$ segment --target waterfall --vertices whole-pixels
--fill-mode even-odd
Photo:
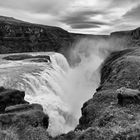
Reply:
[[[63,97],[66,96],[66,92],[63,88],[63,83],[67,83],[67,79],[66,79],[68,72],[70,69],[70,67],[65,57],[62,55],[58,53],[54,53],[50,55],[51,62],[45,63],[37,63],[25,60],[19,61],[9,61],[1,60],[0,71],[0,86],[5,86],[3,87],[17,89],[25,91],[26,95],[25,96],[25,100],[29,101],[31,103],[38,103],[42,105],[44,110],[44,112],[48,114],[50,119],[50,125],[48,130],[51,135],[54,136],[68,131],[73,129],[76,124],[76,119],[71,112],[70,106],[63,100]],[[45,55],[43,54],[39,53],[37,54],[41,55]],[[31,54],[34,55],[38,55],[36,54]],[[47,52],[46,55],[48,55]]]
[[[63,133],[67,132],[73,128],[74,128],[76,121],[76,119],[71,113],[69,105],[65,102],[64,103],[63,97],[67,95],[66,94],[61,84],[67,82],[66,76],[70,68],[68,63],[65,57],[60,54],[56,53],[54,55],[50,56],[51,58],[51,64],[46,64],[45,68],[43,71],[36,73],[26,73],[22,75],[22,80],[28,85],[24,87],[23,86],[19,89],[24,89],[26,92],[26,100],[32,103],[38,103],[42,105],[44,109],[45,113],[49,114],[50,121],[50,125],[48,130],[51,135],[54,136]]]
[[[86,55],[82,52],[76,52],[81,61],[74,67],[70,67],[66,59],[62,54],[56,53],[29,53],[34,56],[39,55],[45,55],[50,56],[51,62],[45,63],[47,62],[39,62],[41,63],[34,62],[29,60],[31,59],[14,61],[0,59],[0,86],[3,86],[7,88],[13,88],[15,89],[24,90],[26,94],[25,99],[31,103],[38,103],[43,106],[44,112],[48,114],[50,119],[49,122],[49,127],[47,131],[53,136],[68,132],[68,131],[73,130],[78,123],[78,119],[80,118],[81,114],[80,110],[84,102],[91,98],[95,90],[98,86],[100,81],[99,67],[103,61],[103,58],[94,50],[91,54],[86,51]]]

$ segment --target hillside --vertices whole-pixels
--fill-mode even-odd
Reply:
[[[0,53],[27,52],[46,51],[57,51],[61,49],[62,47],[69,46],[73,43],[74,39],[72,35],[66,31],[58,27],[45,26],[43,25],[33,24],[26,22],[21,21],[13,18],[0,16]]]

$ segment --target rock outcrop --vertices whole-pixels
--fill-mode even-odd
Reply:
[[[0,87],[0,112],[2,113],[4,112],[6,107],[18,104],[28,104],[28,102],[24,100],[25,93],[23,92],[25,91],[21,91],[12,89],[5,89],[4,87]]]
[[[129,104],[129,103],[134,104],[139,104],[140,102],[140,91],[139,90],[133,89],[122,87],[123,88],[117,89],[117,92],[118,104],[122,106]]]
[[[46,130],[48,127],[49,123],[49,119],[48,115],[43,112],[43,109],[41,105],[37,104],[30,104],[24,100],[25,93],[22,91],[10,89],[5,89],[4,87],[0,87],[0,105],[2,106],[0,111],[0,131],[1,129],[0,138],[2,140],[6,139],[21,140],[27,140],[31,139],[38,140],[44,140],[49,138],[48,134],[46,131]],[[11,133],[8,132],[11,131]]]
[[[2,59],[6,60],[10,60],[15,61],[24,60],[28,59],[33,62],[47,62],[47,63],[51,62],[50,56],[46,55],[37,55],[35,56],[27,54],[23,54],[11,55],[9,53],[9,55],[2,58]]]

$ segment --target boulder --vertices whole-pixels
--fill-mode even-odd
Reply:
[[[36,127],[40,126],[41,127],[45,128],[46,129],[48,128],[49,120],[48,114],[47,116],[43,111],[42,111],[34,109],[32,110],[31,108],[31,110],[15,112],[11,113],[0,114],[0,124],[1,128],[4,128],[15,127],[19,129],[25,128],[29,126]]]
[[[1,109],[0,120],[0,130],[1,128],[0,138],[5,139],[11,139],[16,140],[14,139],[21,140],[29,140],[27,139],[36,140],[45,140],[50,139],[46,130],[48,127],[49,123],[49,119],[48,115],[43,112],[43,107],[39,104],[30,104],[24,100],[25,93],[22,91],[10,89],[5,89],[4,87],[0,87],[0,103],[3,108]]]
[[[5,89],[4,87],[0,87],[0,111],[1,113],[4,112],[5,108],[12,105],[23,104],[28,104],[28,102],[24,100],[25,92],[23,91],[21,91],[13,89]]]
[[[123,106],[124,105],[128,104],[129,103],[137,104],[140,103],[140,91],[135,89],[127,88],[123,87],[119,89],[117,89],[118,96],[117,94],[118,102],[118,104]]]

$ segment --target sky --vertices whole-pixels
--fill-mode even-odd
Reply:
[[[13,17],[22,20],[30,22],[35,23],[53,26],[57,26],[62,28],[68,31],[77,33],[100,34],[109,34],[114,31],[127,30],[134,29],[138,27],[140,27],[140,0],[0,0],[0,15],[3,16]]]

